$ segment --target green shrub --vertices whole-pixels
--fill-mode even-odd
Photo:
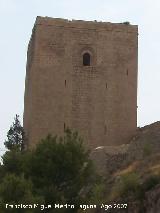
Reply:
[[[143,184],[144,191],[147,191],[153,188],[158,184],[160,183],[160,176],[156,175],[151,175],[151,176],[147,178],[145,182]]]
[[[124,197],[131,196],[138,197],[140,192],[140,183],[139,178],[137,174],[133,172],[129,173],[128,173],[121,176],[119,182],[118,180],[114,186],[113,186],[111,194],[111,199],[119,198]]]
[[[90,201],[95,204],[99,204],[105,202],[106,197],[105,199],[104,195],[105,189],[105,184],[103,183],[98,183],[94,185],[92,192],[91,200]]]
[[[130,25],[130,22],[129,21],[125,21],[124,23],[123,21],[123,24],[128,25]]]

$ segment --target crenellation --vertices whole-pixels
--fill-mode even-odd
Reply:
[[[138,31],[138,26],[136,25],[131,25],[129,24],[127,25],[123,23],[114,23],[98,21],[94,22],[92,21],[74,20],[70,20],[58,18],[42,17],[37,17],[36,22],[36,26],[40,25],[57,28],[70,28],[74,29],[74,28],[78,30],[79,29],[91,31],[101,31],[99,30],[105,31],[131,33],[137,33]]]

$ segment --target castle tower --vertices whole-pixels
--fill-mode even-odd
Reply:
[[[127,142],[132,137],[136,130],[137,124],[137,73],[138,27],[127,24],[117,24],[98,22],[59,19],[44,17],[37,17],[28,48],[26,78],[24,106],[24,126],[28,140],[29,147],[34,146],[40,139],[45,137],[48,133],[60,135],[63,135],[64,129],[68,127],[72,129],[78,130],[79,134],[84,138],[84,142],[91,148],[108,145],[119,145]]]

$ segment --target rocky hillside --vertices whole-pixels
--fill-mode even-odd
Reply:
[[[142,212],[151,213],[160,213],[160,121],[149,125],[142,128],[138,128],[136,135],[132,139],[129,144],[125,144],[117,147],[112,146],[108,147],[97,147],[91,154],[92,158],[95,162],[96,167],[98,171],[104,178],[103,197],[102,201],[106,203],[127,203],[127,209],[121,208],[107,210],[107,212],[115,212],[144,213]],[[99,210],[99,212],[103,212],[103,210]]]

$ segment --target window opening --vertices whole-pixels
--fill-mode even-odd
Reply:
[[[128,77],[128,68],[126,72],[126,73]]]
[[[106,136],[107,132],[107,127],[108,126],[104,125],[104,133]]]
[[[83,56],[83,66],[90,66],[90,62],[91,58],[89,53],[84,53]]]

